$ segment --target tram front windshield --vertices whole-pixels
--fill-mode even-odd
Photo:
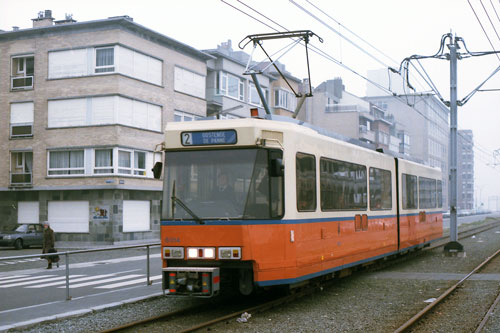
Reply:
[[[165,177],[164,200],[162,214],[164,218],[177,220],[236,219],[269,219],[283,216],[283,177],[279,175],[274,177],[270,171],[271,160],[282,157],[282,152],[264,149],[227,149],[225,150],[209,150],[166,152],[165,159]]]

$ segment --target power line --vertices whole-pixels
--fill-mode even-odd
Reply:
[[[342,67],[381,89],[383,91],[387,93],[398,101],[408,106],[414,110],[428,121],[434,122],[408,102],[408,95],[405,96],[407,100],[405,101],[391,90],[384,87],[377,83],[372,81],[355,71],[355,70],[344,64],[329,54],[314,46],[310,44],[312,51]],[[433,56],[412,56],[405,59],[410,60],[417,57],[421,59],[436,57],[444,59],[447,57],[442,52],[444,49],[444,41],[447,35],[443,35],[441,46],[437,53]],[[230,4],[223,0],[220,0],[224,3],[246,15],[253,19],[277,32],[279,30],[258,19],[254,16]],[[244,3],[240,0],[236,0],[249,9],[265,18],[269,21],[287,31],[290,31],[283,26],[252,7]],[[481,52],[476,55],[483,55],[492,54],[496,52]],[[489,152],[482,151],[485,155],[489,155]],[[474,144],[475,150],[481,151]],[[423,102],[429,106],[425,100]],[[468,52],[468,54],[474,54],[469,52]]]
[[[487,10],[486,9],[482,1],[483,0],[480,0],[481,6],[482,6],[485,13],[492,26],[493,29],[498,39],[500,40],[500,37],[495,27],[495,26],[492,21]]]
[[[470,4],[470,0],[467,0],[469,4],[469,5],[473,12],[484,33],[486,37],[489,42],[491,47],[492,47],[493,51],[496,51],[495,48],[492,43],[485,29],[471,3]],[[496,55],[497,57],[500,62],[500,57],[497,53]]]

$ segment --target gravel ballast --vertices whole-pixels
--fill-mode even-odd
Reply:
[[[255,314],[245,323],[238,323],[235,318],[209,328],[211,332],[319,332],[386,332],[393,331],[427,305],[425,301],[437,297],[486,258],[495,252],[500,243],[500,228],[496,228],[480,234],[460,241],[466,250],[463,256],[445,256],[443,248],[427,251],[406,261],[375,272],[361,272],[349,277],[339,280],[323,290],[283,306],[261,313]],[[202,302],[197,299],[176,299],[159,297],[152,299],[97,312],[75,318],[71,318],[21,329],[26,332],[95,332],[122,324]],[[496,295],[490,294],[492,287],[498,286],[498,280],[470,280],[462,289],[467,291],[448,300],[435,311],[442,311],[444,320],[427,320],[411,329],[416,332],[470,332],[478,323],[478,317],[488,309]],[[486,332],[499,332],[500,310],[494,313],[486,328]],[[494,265],[483,273],[494,275],[500,273],[499,267]],[[454,311],[444,310],[454,307]],[[475,311],[480,315],[472,315]]]

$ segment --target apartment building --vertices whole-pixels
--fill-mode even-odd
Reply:
[[[57,22],[48,9],[33,19],[33,28],[0,32],[0,111],[3,120],[0,124],[0,228],[6,228],[17,223],[38,223],[46,220],[50,222],[59,242],[110,244],[120,242],[131,242],[159,238],[161,181],[153,179],[151,169],[155,160],[161,159],[161,155],[155,152],[155,145],[162,141],[165,124],[180,118],[205,116],[207,108],[205,85],[209,55],[136,23],[128,15],[93,21],[76,22],[71,16]]]
[[[470,210],[474,208],[481,208],[481,198],[478,198],[478,205],[474,205],[475,184],[474,181],[474,154],[473,149],[474,147],[473,134],[472,130],[458,130],[457,134],[457,196],[458,194],[457,203],[458,209],[465,209]]]
[[[414,158],[424,163],[433,167],[437,167],[442,170],[443,194],[443,201],[447,206],[448,202],[448,157],[449,135],[449,125],[448,121],[449,109],[433,95],[429,94],[420,94],[416,95],[405,95],[396,97],[384,95],[382,96],[371,96],[363,98],[381,109],[394,116],[394,121],[401,126],[404,131],[399,133],[402,145],[405,149],[405,153]],[[412,144],[406,147],[410,140]]]
[[[314,95],[308,104],[307,117],[307,121],[316,126],[321,127],[339,134],[365,143],[367,147],[399,153],[401,140],[397,135],[394,117],[385,110],[378,107],[369,102],[346,91],[345,87],[341,78],[337,78],[322,82],[318,87],[314,89]]]

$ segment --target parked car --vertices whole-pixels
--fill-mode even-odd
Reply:
[[[5,247],[15,247],[17,250],[31,246],[43,246],[43,229],[42,225],[36,224],[21,224],[16,226],[13,230],[9,231],[5,231],[0,233],[0,246]]]

